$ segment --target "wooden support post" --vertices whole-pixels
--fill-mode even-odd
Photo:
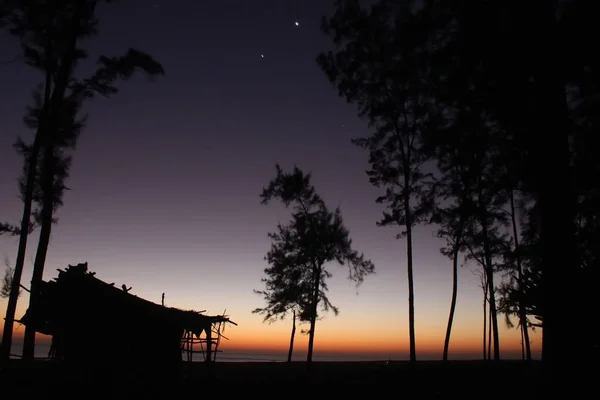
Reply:
[[[193,334],[190,330],[188,333],[188,360],[191,364],[192,361],[193,351]]]
[[[206,344],[207,342],[206,358],[205,360],[209,365],[212,361],[212,323],[208,323],[210,324],[206,330]]]

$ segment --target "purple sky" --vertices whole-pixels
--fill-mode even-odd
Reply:
[[[331,265],[335,275],[330,284],[330,300],[341,308],[340,317],[329,316],[317,325],[317,350],[320,337],[372,337],[375,330],[386,330],[385,336],[404,347],[408,340],[405,242],[395,240],[395,230],[374,226],[383,209],[373,201],[379,193],[366,181],[367,154],[350,143],[350,139],[370,133],[366,123],[357,118],[354,106],[345,104],[314,61],[319,52],[330,48],[330,41],[319,29],[321,16],[332,13],[331,2],[320,0],[221,0],[217,1],[175,0],[165,1],[125,0],[100,8],[100,35],[89,44],[92,62],[99,55],[120,55],[130,46],[148,52],[164,65],[167,76],[151,83],[140,77],[120,85],[121,91],[111,99],[98,98],[84,107],[90,118],[76,151],[64,207],[58,211],[59,222],[53,231],[44,278],[54,278],[57,269],[86,260],[101,280],[134,286],[131,292],[159,303],[163,291],[168,304],[220,313],[224,308],[239,325],[228,335],[241,343],[251,336],[276,334],[286,340],[288,324],[263,325],[260,317],[249,313],[262,302],[251,290],[259,287],[269,244],[266,234],[290,215],[281,207],[260,205],[259,191],[273,176],[276,161],[289,169],[294,163],[313,174],[315,186],[332,208],[340,204],[356,247],[374,261],[377,273],[360,286],[358,297],[343,268]],[[17,135],[31,135],[21,120],[33,88],[41,81],[41,74],[17,63],[0,66],[0,161],[1,220],[16,222],[20,219],[21,205],[16,195],[21,162],[11,147]],[[432,236],[433,226],[418,229],[414,239],[417,337],[417,346],[442,345],[450,296],[450,261],[439,255],[440,242]],[[478,350],[481,336],[481,290],[471,268],[462,268],[455,334]],[[0,35],[0,62],[13,58],[18,51],[14,40]],[[14,263],[17,241],[13,238],[0,239],[0,253]],[[38,231],[31,236],[23,282],[28,284]],[[518,332],[505,330],[501,319],[502,334],[513,346]],[[27,300],[25,295],[19,308],[22,312]],[[88,64],[80,70],[91,71]]]

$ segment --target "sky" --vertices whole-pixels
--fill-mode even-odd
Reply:
[[[93,62],[100,55],[117,56],[132,47],[149,53],[163,65],[167,75],[151,82],[141,76],[119,84],[120,92],[111,98],[98,98],[84,107],[89,119],[76,149],[63,207],[58,212],[59,221],[53,230],[43,279],[54,279],[59,268],[85,261],[100,280],[132,286],[132,294],[160,303],[164,291],[166,305],[218,314],[226,312],[239,326],[227,328],[223,351],[285,352],[291,327],[290,319],[267,325],[251,310],[264,304],[252,289],[260,289],[270,242],[266,234],[290,217],[290,211],[277,204],[260,205],[259,193],[275,174],[275,163],[289,170],[295,165],[311,174],[316,189],[331,207],[340,206],[355,247],[373,261],[377,272],[358,287],[346,279],[345,268],[332,264],[329,299],[340,308],[339,316],[327,315],[316,325],[315,355],[333,352],[379,358],[408,359],[408,302],[405,241],[395,239],[398,229],[375,226],[384,208],[374,200],[381,193],[369,184],[365,172],[368,167],[366,152],[349,141],[372,133],[366,122],[356,117],[356,108],[340,98],[314,59],[333,45],[320,29],[321,17],[333,14],[333,2],[318,0],[172,0],[166,1],[124,0],[99,7],[99,36],[85,43]],[[33,89],[43,81],[40,73],[18,62],[3,63],[19,54],[15,40],[2,33],[0,37],[0,161],[0,192],[2,196],[0,220],[16,224],[22,212],[17,183],[22,162],[11,146],[19,135],[30,140],[32,132],[21,123]],[[440,359],[451,297],[451,261],[440,254],[441,241],[435,237],[434,226],[423,226],[414,233],[414,267],[417,357]],[[481,356],[483,294],[475,265],[460,268],[458,300],[449,358],[476,358]],[[507,328],[503,316],[499,316],[502,357],[520,357],[519,330]],[[31,234],[22,282],[28,287],[39,231]],[[0,237],[0,255],[14,265],[18,239]],[[541,346],[540,331],[531,334],[533,355],[539,357]],[[18,305],[17,319],[24,313],[28,299],[25,292]],[[296,350],[305,352],[306,335],[297,335]],[[81,65],[80,76],[94,70],[92,62]],[[0,317],[5,315],[6,300],[0,301]],[[16,324],[17,340],[25,328]]]

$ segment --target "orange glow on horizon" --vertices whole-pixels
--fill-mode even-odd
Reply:
[[[409,354],[408,341],[400,341],[396,338],[389,337],[384,340],[368,341],[363,336],[341,338],[322,335],[315,337],[315,354],[321,353],[350,354],[381,355],[381,358]],[[267,352],[287,353],[289,345],[289,335],[275,334],[269,334],[268,330],[252,335],[245,335],[249,333],[241,330],[234,334],[228,333],[229,340],[221,340],[220,349],[229,353],[234,352],[254,352],[258,353]],[[479,357],[482,351],[481,339],[475,340],[471,337],[461,336],[451,338],[450,347],[450,358],[468,355]],[[443,341],[417,337],[417,349],[418,355],[426,355],[432,358],[441,357],[443,346]],[[501,337],[501,353],[519,355],[521,350],[520,341],[512,337]],[[301,354],[306,353],[308,337],[303,334],[296,334],[293,352]],[[541,336],[539,332],[532,332],[532,350],[535,354],[541,351]],[[23,326],[17,326],[13,334],[14,343],[22,343],[24,331]],[[51,336],[36,334],[36,342],[42,344],[50,344]]]
[[[409,354],[408,338],[404,339],[402,335],[392,335],[387,332],[373,336],[360,335],[352,336],[341,336],[338,332],[329,334],[317,334],[315,338],[315,352],[321,351],[329,353],[372,354]],[[220,347],[227,351],[246,351],[287,352],[289,346],[290,332],[269,332],[269,328],[259,331],[236,329],[235,333],[230,332],[226,333],[230,340],[223,340]],[[471,335],[458,332],[451,337],[449,352],[451,357],[466,354],[478,356],[482,353],[482,338],[480,333],[475,331]],[[417,352],[423,354],[439,354],[440,359],[443,348],[445,332],[429,335],[417,335]],[[500,338],[501,353],[520,354],[521,350],[520,338],[517,330],[504,331]],[[295,351],[302,352],[306,351],[308,340],[306,335],[297,333],[295,338],[294,347]],[[532,352],[538,354],[541,350],[541,331],[530,332]]]
[[[347,327],[343,324],[334,323],[317,324],[314,350],[316,355],[320,353],[379,355],[383,358],[407,357],[409,351],[408,344],[408,329],[397,327],[393,329],[379,329],[375,326],[365,326],[358,324],[353,327]],[[286,354],[289,346],[291,324],[284,321],[272,324],[264,324],[259,320],[248,319],[238,326],[227,326],[224,335],[230,340],[221,340],[220,349],[229,353],[234,352],[256,353],[271,352]],[[481,358],[482,348],[482,332],[480,326],[471,327],[459,325],[454,328],[450,344],[450,358],[459,358],[467,356],[474,358]],[[417,329],[416,336],[417,356],[433,359],[441,359],[446,328],[441,326]],[[520,331],[503,327],[500,331],[500,342],[501,354],[508,354],[512,358],[521,356]],[[303,327],[297,326],[294,348],[295,355],[307,352],[308,336],[300,332]],[[541,352],[541,330],[530,331],[533,356],[538,359]],[[25,327],[19,323],[15,323],[13,336],[15,343],[22,343]],[[50,336],[36,334],[37,343],[50,344]],[[18,309],[17,316],[22,315]]]

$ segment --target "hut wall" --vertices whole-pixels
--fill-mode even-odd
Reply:
[[[98,295],[98,291],[79,285],[69,285],[67,290],[62,291],[56,309],[59,314],[56,318],[63,327],[62,338],[57,338],[62,344],[65,361],[103,363],[116,362],[128,364],[160,365],[169,364],[175,366],[181,362],[180,340],[184,329],[164,317],[166,313],[155,315],[142,312],[131,299],[127,293],[107,288],[114,293],[106,296]]]

